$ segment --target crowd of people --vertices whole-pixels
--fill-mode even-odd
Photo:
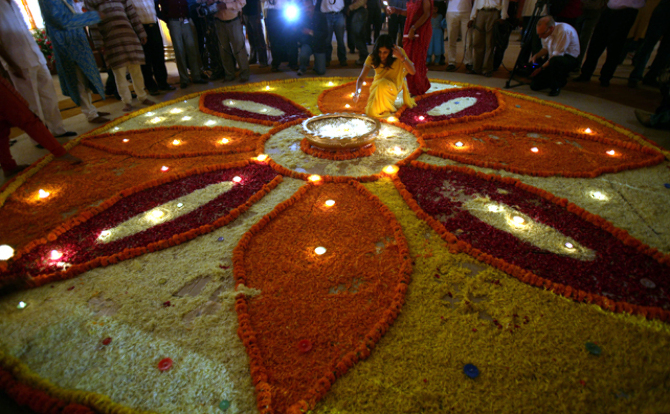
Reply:
[[[606,88],[628,50],[627,39],[633,25],[642,33],[628,85],[658,85],[657,77],[670,65],[670,0],[205,0],[38,0],[45,26],[53,50],[62,93],[72,99],[91,123],[108,123],[107,113],[99,112],[91,100],[91,93],[116,95],[124,104],[123,111],[134,111],[134,98],[141,105],[153,105],[149,96],[176,89],[168,83],[159,19],[165,22],[174,48],[180,87],[216,80],[248,82],[251,64],[277,71],[284,62],[300,76],[311,70],[322,76],[335,55],[341,68],[349,65],[346,52],[359,54],[355,64],[363,67],[361,77],[375,70],[375,85],[386,85],[371,95],[365,112],[374,117],[391,112],[395,96],[402,92],[408,104],[431,87],[426,73],[430,64],[446,65],[447,72],[458,70],[458,44],[461,40],[466,73],[490,76],[501,66],[512,30],[521,25],[524,45],[516,64],[531,65],[532,90],[549,89],[549,95],[556,96],[574,73],[576,82],[589,82],[604,51],[608,55],[599,75],[600,84]],[[64,129],[53,82],[44,57],[31,35],[14,0],[0,0],[0,58],[14,86],[30,108],[57,138],[77,135]],[[107,85],[103,85],[94,52],[97,48],[108,70]],[[649,16],[641,25],[636,23],[637,15],[645,6]],[[649,71],[644,71],[657,42],[661,43]],[[388,34],[381,35],[382,23],[388,19]],[[394,98],[387,96],[386,89],[394,91]],[[130,92],[129,77],[135,93]]]

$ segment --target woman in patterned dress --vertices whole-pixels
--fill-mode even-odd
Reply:
[[[142,45],[147,42],[147,35],[133,5],[130,0],[85,0],[86,9],[100,11],[105,17],[101,22],[90,27],[93,41],[96,48],[102,49],[107,65],[111,67],[114,73],[117,89],[125,105],[122,111],[129,112],[133,110],[132,97],[126,77],[126,69],[129,72],[139,101],[145,105],[152,105],[156,103],[148,99],[144,86],[144,81],[140,66],[145,64],[145,57]]]
[[[427,51],[432,35],[432,26],[430,21],[432,6],[432,0],[409,0],[407,3],[407,9],[403,9],[392,7],[387,8],[389,14],[399,14],[407,16],[404,31],[404,36],[403,45],[410,60],[415,63],[416,73],[407,77],[407,83],[410,91],[413,96],[422,95],[430,88],[430,83],[427,77],[427,69],[426,65]]]

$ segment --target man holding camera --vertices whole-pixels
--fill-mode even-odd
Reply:
[[[567,23],[556,23],[552,16],[544,16],[538,22],[536,28],[537,33],[542,43],[542,49],[529,59],[532,64],[543,63],[531,73],[532,82],[530,87],[535,92],[550,87],[549,96],[558,96],[562,87],[567,83],[568,74],[578,66],[578,59],[580,52],[579,37],[575,29]]]

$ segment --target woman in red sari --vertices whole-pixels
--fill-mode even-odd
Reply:
[[[424,94],[430,87],[430,83],[427,77],[426,56],[432,35],[431,16],[433,0],[407,0],[407,10],[388,6],[388,14],[399,14],[407,16],[404,31],[403,47],[406,52],[408,57],[415,65],[416,73],[407,77],[407,81],[410,93],[415,96]]]

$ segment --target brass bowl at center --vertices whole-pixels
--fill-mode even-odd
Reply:
[[[332,151],[345,150],[349,150],[364,147],[372,143],[378,135],[381,125],[380,121],[363,115],[348,113],[334,113],[321,115],[307,119],[302,123],[303,133],[308,142],[312,145],[319,148]]]

